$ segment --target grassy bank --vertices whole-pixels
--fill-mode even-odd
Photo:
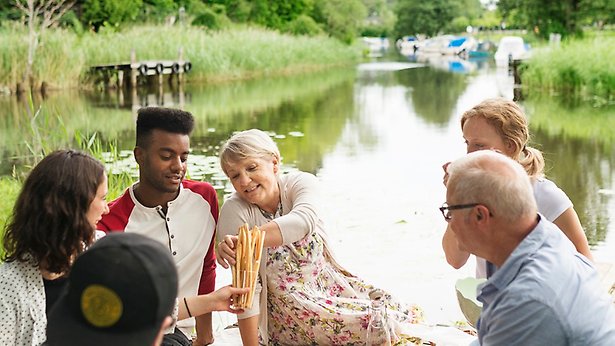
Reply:
[[[85,32],[81,37],[72,32],[60,29],[48,31],[42,39],[33,68],[35,85],[39,86],[45,81],[50,87],[67,88],[88,84],[88,68],[93,65],[126,62],[130,61],[130,52],[134,49],[138,60],[158,59],[177,60],[179,48],[183,49],[184,59],[191,61],[193,68],[189,75],[189,81],[210,81],[244,79],[258,76],[288,74],[321,69],[332,66],[356,63],[360,57],[360,47],[349,46],[327,36],[295,36],[255,27],[240,27],[214,32],[188,26],[143,26],[130,28],[121,32],[105,31],[98,33]],[[23,28],[11,27],[1,27],[0,32],[0,90],[13,90],[24,74],[27,52],[27,33]]]
[[[21,183],[19,180],[6,177],[0,177],[0,190],[2,193],[3,198],[0,201],[0,235],[4,234],[4,226],[7,219],[11,212],[19,191],[21,187]],[[1,251],[1,245],[0,247],[0,253]]]
[[[540,93],[545,92],[550,93],[569,94],[585,98],[593,98],[602,103],[615,101],[615,54],[615,36],[603,36],[562,42],[560,46],[548,47],[535,51],[532,57],[522,71],[522,84],[531,93]]]

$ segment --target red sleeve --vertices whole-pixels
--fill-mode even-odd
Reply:
[[[214,246],[216,241],[215,230],[215,226],[217,223],[219,210],[218,207],[218,202],[216,190],[211,185],[207,183],[207,187],[200,193],[210,205],[210,211],[215,223],[214,226],[214,232],[206,255],[204,259],[203,268],[199,285],[198,294],[205,294],[213,292],[215,289],[216,267],[216,260]]]

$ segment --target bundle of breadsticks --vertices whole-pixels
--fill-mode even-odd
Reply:
[[[240,295],[233,298],[235,308],[251,308],[261,260],[262,250],[265,236],[264,232],[260,230],[258,226],[254,226],[250,231],[247,224],[243,224],[239,229],[237,246],[236,247],[236,263],[232,268],[232,286],[239,288],[250,288],[249,293]]]

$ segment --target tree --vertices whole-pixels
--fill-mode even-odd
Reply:
[[[126,21],[135,19],[139,14],[139,12],[143,5],[142,0],[132,0],[128,1],[120,0],[85,0],[83,6],[83,13],[82,20],[89,26],[93,27],[95,31],[98,31],[100,27],[105,25],[116,26]]]
[[[584,16],[586,21],[590,24],[596,24],[601,30],[605,24],[610,23],[612,24],[615,23],[615,1],[611,0],[582,0],[582,6],[581,6],[584,11]]]
[[[559,33],[565,36],[572,34],[579,34],[581,25],[585,18],[594,15],[600,16],[604,10],[608,11],[609,5],[613,1],[603,0],[596,1],[580,0],[566,0],[554,1],[532,0],[500,0],[498,4],[498,9],[502,14],[504,18],[512,19],[512,21],[529,30],[535,30],[539,36],[548,37],[550,33]],[[610,5],[610,10],[613,11],[613,5]]]
[[[28,36],[28,53],[25,70],[22,81],[23,85],[29,89],[33,88],[33,83],[32,68],[36,53],[39,43],[39,39],[44,33],[47,28],[58,25],[60,18],[74,5],[74,0],[14,0],[16,6],[26,17],[29,35]]]
[[[362,29],[364,36],[389,36],[393,30],[395,21],[395,14],[393,13],[392,6],[388,5],[387,0],[362,0],[363,3],[367,11],[367,16],[364,22]]]
[[[324,27],[325,31],[334,37],[339,39],[344,42],[349,43],[353,41],[358,36],[358,31],[367,15],[367,9],[360,0],[316,0],[312,16],[317,23],[321,23]]]
[[[400,0],[395,10],[397,17],[397,21],[395,25],[395,32],[398,37],[406,35],[424,34],[432,36],[437,34],[451,22],[458,10],[459,2],[454,0],[434,0],[430,1],[416,0]]]

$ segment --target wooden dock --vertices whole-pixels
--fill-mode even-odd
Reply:
[[[151,77],[157,78],[157,82],[161,87],[165,75],[169,76],[169,83],[173,83],[175,79],[179,85],[183,82],[183,75],[191,70],[192,66],[191,62],[183,59],[181,48],[178,60],[155,60],[137,61],[134,51],[131,54],[131,58],[130,62],[92,66],[90,69],[91,73],[102,80],[106,88],[111,87],[111,81],[114,79],[118,89],[122,89],[126,85],[133,89],[137,87],[140,80],[147,80]]]

